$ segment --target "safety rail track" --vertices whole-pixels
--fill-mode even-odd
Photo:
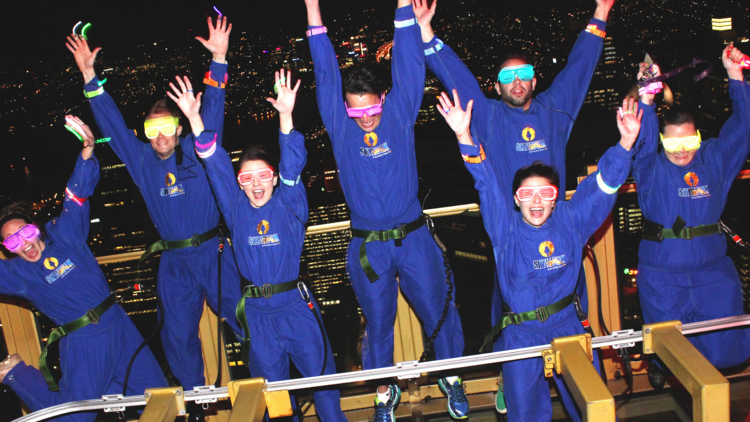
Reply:
[[[422,373],[433,372],[539,357],[544,350],[551,349],[551,344],[436,361],[424,362],[411,361],[399,363],[392,367],[305,378],[267,383],[266,391],[294,390],[314,388],[393,377],[406,378],[416,378]],[[144,395],[130,396],[113,395],[91,400],[71,402],[43,409],[17,419],[13,422],[35,422],[73,412],[102,410],[106,412],[121,411],[129,407],[138,407],[147,405]],[[742,315],[682,325],[682,334],[687,335],[750,325],[750,315]],[[624,330],[605,336],[592,338],[592,348],[612,347],[616,348],[629,347],[643,340],[642,331]],[[186,402],[193,401],[204,402],[230,397],[227,387],[215,388],[208,386],[195,389],[201,391],[186,391],[183,396]]]

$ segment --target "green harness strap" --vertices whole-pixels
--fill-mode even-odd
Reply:
[[[220,231],[218,226],[211,230],[200,235],[194,234],[191,238],[175,241],[170,241],[160,240],[150,245],[140,257],[137,268],[139,269],[143,261],[151,255],[158,252],[166,250],[173,250],[191,247],[198,247],[203,243],[219,235]]]
[[[537,321],[544,322],[552,315],[561,311],[574,302],[575,294],[573,293],[554,303],[545,307],[540,307],[535,310],[519,313],[505,313],[486,336],[479,353],[483,353],[487,347],[492,345],[495,339],[503,329],[511,325],[519,325],[523,322],[539,320]]]
[[[691,240],[697,237],[722,233],[720,222],[715,223],[690,227],[684,225],[684,220],[678,216],[676,221],[672,228],[664,228],[664,226],[643,218],[643,239],[653,241],[660,242],[664,239],[678,239]]]
[[[297,288],[300,280],[298,279],[278,284],[265,284],[261,286],[254,285],[249,281],[240,275],[242,281],[244,285],[243,290],[243,295],[236,307],[236,317],[242,328],[244,337],[240,339],[242,343],[242,358],[245,363],[249,365],[249,356],[251,343],[250,336],[249,325],[245,311],[245,298],[251,298],[255,299],[260,298],[269,298],[275,294],[286,292]]]
[[[43,375],[51,391],[59,391],[59,387],[55,381],[50,371],[46,360],[49,346],[59,339],[90,324],[98,324],[102,315],[108,310],[117,302],[117,298],[115,294],[111,294],[110,296],[94,308],[87,311],[85,315],[71,322],[65,324],[53,330],[49,336],[46,344],[42,350],[39,360],[39,368]]]
[[[426,224],[423,216],[420,216],[418,219],[408,224],[402,225],[390,230],[382,230],[378,231],[362,230],[354,228],[351,229],[352,236],[364,239],[360,247],[359,256],[361,266],[371,283],[377,281],[379,277],[370,264],[368,259],[365,245],[370,242],[377,241],[386,242],[389,240],[400,240],[406,238],[407,234],[415,231]]]

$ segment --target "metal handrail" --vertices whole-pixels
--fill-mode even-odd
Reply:
[[[551,348],[550,344],[429,362],[412,361],[399,363],[392,367],[273,382],[267,383],[266,391],[298,390],[345,384],[370,380],[396,377],[407,378],[418,377],[421,373],[441,371],[539,357],[543,351]],[[17,419],[13,422],[34,422],[73,412],[98,410],[113,411],[120,411],[127,407],[146,406],[145,396],[141,395],[123,397],[117,396],[104,396],[100,399],[71,402],[40,410]],[[699,322],[684,324],[682,330],[684,335],[713,331],[742,326],[750,326],[750,314]],[[634,343],[643,341],[642,331],[627,330],[592,339],[592,348],[613,347],[631,347]],[[229,398],[229,393],[226,387],[209,390],[187,391],[183,396],[185,401],[207,400]]]

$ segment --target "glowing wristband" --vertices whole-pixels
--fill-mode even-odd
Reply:
[[[473,156],[463,155],[462,153],[462,157],[465,162],[474,164],[478,164],[482,162],[486,159],[486,155],[481,144],[479,154],[478,156]]]
[[[620,185],[616,187],[611,187],[604,182],[601,175],[601,172],[599,172],[596,177],[597,183],[599,187],[604,193],[609,194],[613,194],[619,191]]]
[[[104,83],[108,82],[106,77],[102,80],[97,82],[98,86],[100,87],[104,85]]]
[[[606,31],[599,30],[598,27],[594,24],[588,24],[585,31],[593,34],[602,38],[606,37]]]
[[[663,83],[661,82],[654,82],[644,87],[639,87],[639,95],[648,94],[656,94],[661,92],[663,87]]]
[[[394,21],[394,24],[395,28],[405,28],[413,25],[417,23],[417,19],[416,18],[417,17],[401,21]]]
[[[327,27],[323,26],[324,27],[319,27],[307,30],[306,32],[306,36],[309,37],[320,34],[327,33]]]
[[[79,21],[79,22],[75,24],[72,30],[72,34],[75,35],[76,35],[76,31],[77,27],[81,25],[82,23],[82,21]]]
[[[219,17],[223,16],[223,14],[218,10],[216,6],[213,6],[213,9],[218,13]]]
[[[284,178],[283,178],[280,173],[279,176],[282,182],[286,185],[292,187],[298,184],[301,180],[301,175],[295,180],[288,180]]]
[[[214,134],[214,138],[209,142],[205,144],[202,144],[197,141],[197,138],[195,142],[197,155],[201,158],[206,158],[212,156],[216,150],[217,146],[216,144],[217,134]],[[205,150],[206,151],[199,151],[198,147]]]
[[[86,35],[89,29],[92,25],[91,23],[87,23],[81,30],[81,37],[86,40],[88,39]]]
[[[220,89],[225,89],[226,87],[228,78],[228,74],[225,75],[225,80],[223,83],[212,79],[211,75],[211,71],[210,71],[208,72],[207,72],[204,78],[203,83]]]
[[[66,187],[65,191],[67,195],[71,200],[75,202],[80,206],[81,206],[86,202],[87,198],[80,198],[74,195],[70,189]]]
[[[424,50],[425,56],[426,56],[437,53],[437,52],[441,51],[444,46],[444,44],[441,39],[436,39],[437,43],[433,46]]]
[[[103,87],[100,86],[97,90],[93,91],[85,91],[84,89],[84,94],[86,98],[90,99],[95,97],[103,93],[104,91]]]

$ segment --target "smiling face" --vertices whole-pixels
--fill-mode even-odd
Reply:
[[[181,125],[176,128],[175,134],[169,135],[170,136],[164,135],[160,130],[157,137],[150,140],[151,145],[161,159],[164,160],[170,157],[174,152],[175,148],[179,142],[178,136],[182,133],[182,127]],[[160,112],[158,113],[153,113],[148,116],[146,120],[158,119],[165,117],[171,117],[171,114],[167,112]]]
[[[260,181],[258,177],[253,177],[252,183],[244,186],[240,186],[244,191],[249,200],[251,205],[256,208],[259,208],[265,205],[272,197],[274,188],[278,181],[278,175],[274,175],[271,181],[264,182]],[[269,164],[262,160],[248,160],[243,163],[240,169],[240,173],[266,169],[270,169]]]
[[[697,132],[693,123],[684,123],[680,125],[666,125],[664,129],[663,138],[680,138],[692,136],[696,136]],[[685,148],[681,146],[680,150],[675,152],[667,152],[665,149],[665,155],[669,161],[679,166],[684,166],[690,163],[695,156],[697,149],[689,150],[685,150]]]
[[[41,255],[45,248],[45,243],[39,236],[28,240],[20,236],[21,245],[20,248],[13,251],[11,251],[27,262],[37,262],[41,257]],[[9,236],[17,232],[21,228],[29,223],[20,218],[7,221],[0,229],[0,235],[4,241]]]
[[[517,77],[510,84],[502,84],[497,81],[495,85],[497,93],[502,97],[503,101],[511,107],[520,108],[527,110],[530,106],[532,99],[532,92],[535,90],[536,80],[535,76],[532,80],[524,82]],[[503,63],[501,68],[528,64],[521,59],[511,59]]]
[[[556,200],[543,200],[538,193],[535,193],[531,201],[524,202],[519,201],[518,196],[514,194],[514,199],[515,203],[520,209],[525,222],[535,227],[542,226],[550,216],[556,205]],[[532,187],[552,185],[552,183],[548,178],[537,176],[532,176],[523,180],[519,187]]]
[[[364,108],[373,106],[381,103],[381,95],[377,94],[367,93],[361,95],[350,93],[346,93],[346,101],[349,108]],[[378,126],[380,122],[382,113],[371,116],[365,114],[361,117],[353,119],[361,129],[367,132],[373,132]]]

